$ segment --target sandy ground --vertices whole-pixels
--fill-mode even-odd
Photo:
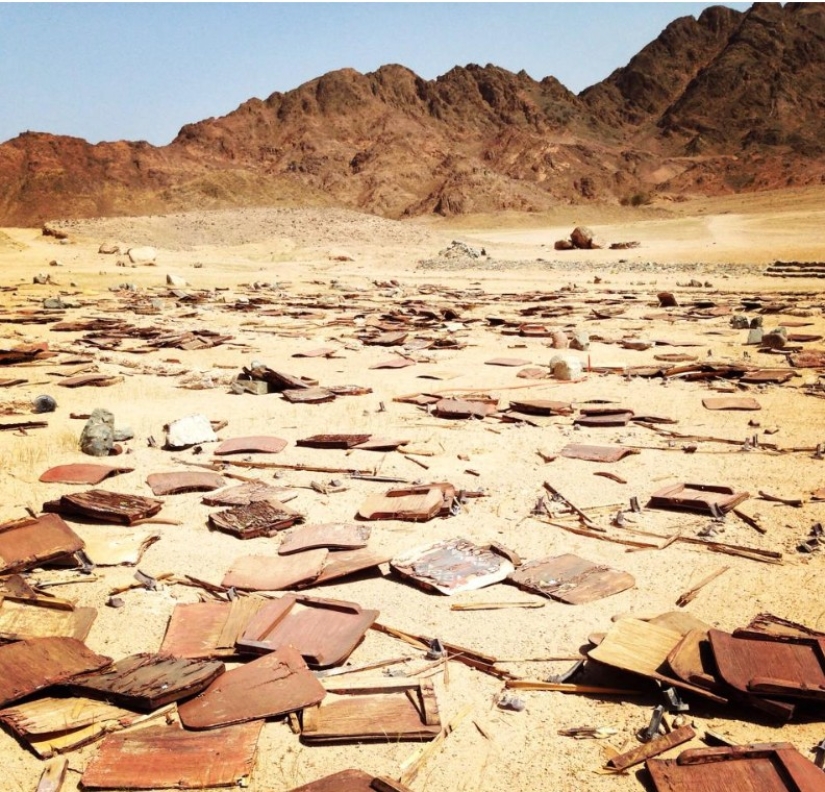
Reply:
[[[228,422],[220,438],[269,433],[290,441],[284,453],[254,460],[376,470],[384,475],[485,490],[457,516],[420,523],[372,522],[372,546],[394,553],[448,537],[502,542],[527,559],[570,553],[629,572],[637,581],[631,590],[578,607],[536,597],[506,584],[450,597],[424,592],[386,570],[312,591],[381,610],[381,622],[488,653],[519,678],[542,680],[572,665],[542,658],[575,656],[618,615],[651,616],[676,609],[676,598],[715,570],[729,566],[683,610],[728,631],[766,611],[825,631],[821,589],[822,556],[795,550],[825,510],[809,493],[825,485],[825,463],[806,453],[702,441],[694,454],[641,426],[574,429],[570,416],[547,419],[538,427],[496,421],[444,421],[394,396],[443,390],[489,394],[506,407],[509,398],[547,398],[576,404],[598,399],[678,422],[665,428],[688,434],[743,441],[754,434],[782,449],[812,447],[824,440],[825,400],[805,394],[818,372],[804,369],[785,385],[752,386],[624,377],[622,368],[654,363],[655,354],[683,352],[718,361],[754,360],[763,367],[786,366],[785,359],[743,345],[748,331],[731,329],[728,316],[688,320],[679,308],[663,319],[656,293],[671,290],[683,306],[703,298],[735,309],[742,297],[758,295],[787,307],[763,318],[768,329],[788,321],[806,324],[795,332],[825,333],[821,280],[779,280],[761,274],[773,260],[824,260],[822,190],[674,205],[640,210],[562,208],[550,216],[465,218],[458,222],[391,222],[342,211],[257,210],[69,223],[66,244],[27,228],[0,231],[2,282],[1,347],[45,340],[60,356],[35,364],[3,367],[3,377],[25,377],[27,383],[0,390],[6,420],[31,420],[30,399],[47,392],[59,402],[45,429],[0,433],[0,520],[14,520],[67,492],[88,488],[38,482],[39,474],[52,465],[91,460],[76,448],[83,422],[70,416],[104,406],[136,434],[116,460],[136,469],[102,484],[102,489],[151,495],[145,476],[207,461],[212,455],[150,447],[147,437],[163,443],[165,423],[193,413]],[[525,711],[507,712],[496,707],[503,683],[454,661],[434,676],[445,723],[469,706],[469,713],[411,784],[412,790],[636,790],[643,786],[635,771],[616,776],[598,773],[611,751],[631,748],[659,699],[655,693],[618,697],[520,691]],[[674,481],[721,484],[752,493],[746,504],[768,530],[764,535],[730,515],[720,527],[718,541],[782,552],[781,566],[716,553],[682,542],[644,551],[572,534],[530,515],[546,480],[606,528],[614,512]],[[96,569],[96,581],[86,583],[64,571],[34,571],[31,580],[73,579],[54,592],[99,610],[87,644],[113,658],[158,650],[175,603],[197,601],[199,590],[179,585],[123,593],[124,608],[105,607],[110,589],[133,582],[134,567]],[[241,554],[274,554],[279,538],[242,541],[210,529],[198,493],[164,497],[163,523],[144,527],[160,534],[138,565],[144,572],[188,574],[217,584]],[[396,778],[417,744],[401,742],[320,747],[303,745],[282,721],[265,724],[250,790],[279,792],[350,766]],[[83,344],[83,333],[54,333],[48,324],[18,324],[6,319],[57,295],[74,304],[63,318],[122,317],[139,326],[221,330],[233,339],[211,350],[133,352],[137,339],[105,352]],[[545,367],[555,352],[545,339],[503,335],[487,317],[515,318],[539,291],[575,308],[567,317],[541,320],[551,328],[584,329],[597,338],[588,352],[571,352],[592,369],[580,382],[519,379],[517,369],[485,365],[491,357],[519,357]],[[357,337],[367,322],[414,300],[458,310],[456,322],[417,335],[450,336],[467,346],[413,352],[417,365],[393,371],[370,368],[400,350],[362,344]],[[292,505],[311,523],[352,520],[366,496],[388,486],[329,474],[232,468],[295,490]],[[688,717],[699,735],[709,728],[737,742],[790,741],[808,757],[822,736],[819,719],[777,727],[741,708],[714,706],[693,699]],[[320,405],[289,404],[278,396],[233,395],[228,384],[252,360],[327,384],[358,383],[373,392]],[[361,431],[407,439],[427,456],[409,456],[299,448],[294,441],[316,433]],[[0,733],[5,790],[34,789],[43,763],[6,733]],[[646,509],[629,525],[663,535],[695,536],[711,522],[707,517]],[[543,462],[569,442],[636,445],[640,452],[610,466],[565,458]],[[556,253],[552,243],[585,221],[607,242],[637,240],[638,249]],[[422,653],[372,630],[348,660],[353,665],[409,653],[411,669],[422,666]],[[77,354],[92,357],[93,370],[123,376],[123,382],[107,388],[66,389],[58,384]],[[711,412],[701,400],[721,389],[757,398],[761,412]],[[99,244],[111,240],[126,246],[156,245],[155,266],[132,266],[124,255],[99,255]],[[485,249],[489,257],[475,261],[438,256],[454,238]],[[541,609],[451,611],[453,603],[541,602]],[[75,789],[96,745],[71,752],[67,789]],[[165,285],[168,273],[183,277],[202,302],[178,302]],[[557,733],[578,725],[615,728],[607,739],[576,740]],[[694,345],[628,350],[616,343],[624,337]],[[590,669],[582,680],[603,685],[627,683],[607,670]],[[136,314],[134,295],[124,285],[160,303],[156,314]],[[294,353],[330,345],[341,350],[333,359],[293,358]],[[759,499],[759,490],[806,501],[799,509]],[[308,485],[340,478],[347,490],[322,496]],[[625,311],[614,318],[594,319],[592,308],[621,306]],[[109,529],[68,521],[82,536]],[[351,679],[385,679],[380,671],[352,674]],[[617,474],[626,484],[593,475],[601,470]],[[50,285],[31,282],[39,272],[50,275]],[[251,311],[238,298],[261,300]]]

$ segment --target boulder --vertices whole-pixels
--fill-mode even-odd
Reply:
[[[206,442],[214,442],[218,439],[207,417],[201,414],[194,414],[169,423],[166,427],[167,437],[166,443],[168,448],[175,449],[184,448]]]
[[[657,295],[660,307],[678,307],[678,303],[673,293],[669,292],[661,292]]]
[[[150,264],[155,262],[157,257],[157,251],[154,247],[148,246],[131,247],[127,252],[127,254],[131,262],[137,264]]]
[[[99,407],[93,411],[81,434],[80,443],[81,451],[86,454],[98,457],[110,455],[114,448],[114,417],[112,413]]]
[[[589,249],[593,248],[593,244],[594,236],[593,232],[590,228],[582,226],[577,226],[573,231],[571,235],[571,241],[574,247],[580,249]]]
[[[575,247],[571,241],[567,239],[559,239],[554,244],[554,250],[571,250]]]
[[[102,243],[99,248],[98,252],[99,254],[112,255],[121,253],[120,245],[113,243]]]

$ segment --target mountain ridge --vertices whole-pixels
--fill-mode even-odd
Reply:
[[[353,208],[392,218],[502,211],[540,211],[563,202],[646,202],[656,196],[705,195],[825,183],[825,64],[825,8],[810,3],[757,3],[743,13],[720,5],[672,22],[624,66],[576,96],[552,76],[539,80],[489,64],[458,66],[432,80],[425,80],[401,64],[388,64],[366,74],[347,68],[327,73],[290,90],[247,100],[227,115],[186,124],[168,146],[122,141],[93,144],[77,138],[28,131],[0,145],[0,225],[38,225],[49,219],[245,206],[310,204]]]

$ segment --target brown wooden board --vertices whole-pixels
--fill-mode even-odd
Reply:
[[[752,790],[760,792],[823,792],[825,788],[825,776],[819,768],[805,758],[788,742],[715,749],[685,751],[675,760],[649,759],[646,765],[657,792],[743,792]]]
[[[245,436],[224,441],[216,448],[212,452],[215,456],[227,455],[239,453],[280,453],[287,445],[287,441],[277,437],[271,436]]]
[[[126,657],[101,670],[77,676],[67,684],[72,693],[93,698],[99,698],[142,711],[151,711],[167,704],[199,693],[224,672],[224,664],[218,661],[175,658],[168,655],[141,653]]]
[[[500,358],[495,358],[485,361],[485,365],[492,365],[506,367],[520,367],[530,365],[531,361],[526,359],[505,357],[498,357]]]
[[[108,734],[154,717],[163,717],[166,710],[162,709],[151,715],[141,714],[104,702],[75,697],[60,698],[44,697],[14,705],[0,711],[0,719],[18,738],[22,740],[42,759],[75,749],[101,738]]]
[[[308,743],[318,743],[366,741],[394,742],[402,740],[429,740],[440,734],[441,726],[436,697],[430,681],[394,684],[367,684],[359,689],[353,685],[334,689],[326,686],[333,693],[318,706],[304,709],[301,740]]]
[[[639,453],[638,451],[620,446],[600,446],[581,444],[568,444],[559,452],[563,457],[608,464],[619,461],[626,456]]]
[[[390,565],[395,572],[425,589],[449,595],[480,588],[502,581],[513,572],[515,567],[509,559],[489,546],[482,547],[462,538],[454,538],[408,551],[392,559]]]
[[[324,688],[307,667],[297,650],[290,646],[285,646],[220,676],[203,693],[178,706],[178,712],[184,727],[192,729],[207,729],[252,720],[276,717],[320,703],[326,694]]]
[[[616,622],[607,633],[598,646],[588,652],[588,657],[602,664],[628,671],[687,690],[720,703],[727,703],[727,698],[716,695],[698,686],[687,683],[673,676],[666,662],[668,656],[682,638],[682,633],[664,626],[653,624],[630,618],[623,618]]]
[[[571,554],[565,554],[560,556],[525,562],[508,576],[508,580],[523,589],[571,604],[581,604],[600,599],[626,590],[635,586],[635,579],[629,573],[594,563]]]
[[[725,696],[725,687],[718,678],[714,660],[706,629],[694,629],[686,633],[681,640],[667,656],[667,663],[674,675],[678,678],[687,683],[702,687],[718,695]]]
[[[649,508],[657,508],[678,510],[697,511],[705,513],[712,513],[714,507],[723,513],[729,511],[749,497],[749,492],[736,492],[731,487],[699,484],[686,484],[680,483],[667,486],[653,493],[648,504]]]
[[[156,496],[194,492],[209,492],[225,486],[225,481],[219,474],[204,471],[200,472],[188,471],[184,472],[174,472],[150,474],[145,481]]]
[[[305,447],[327,449],[348,449],[368,441],[372,435],[368,434],[319,434],[306,438],[297,440],[295,445]]]
[[[269,500],[276,500],[289,490],[282,487],[274,487],[261,481],[249,481],[238,485],[231,486],[204,496],[201,500],[205,505],[214,506],[239,506],[248,505],[255,502]]]
[[[160,533],[151,530],[143,531],[121,526],[82,525],[77,527],[77,533],[83,538],[85,555],[97,566],[135,565],[139,563],[145,551],[162,537]]]
[[[62,465],[50,468],[39,477],[39,481],[49,483],[96,485],[108,477],[134,471],[133,467],[101,465],[90,463]]]
[[[385,452],[394,450],[401,446],[410,443],[405,439],[399,439],[380,437],[372,435],[367,441],[358,444],[352,447],[358,450],[363,450]]]
[[[581,415],[574,419],[574,424],[589,427],[610,427],[625,426],[634,416],[633,411],[627,410],[614,410],[608,409],[599,412],[592,410],[587,412],[583,411]]]
[[[574,409],[570,403],[543,399],[533,399],[531,400],[518,400],[510,401],[510,408],[517,411],[530,414],[550,416],[553,415],[571,415]]]
[[[425,521],[448,513],[456,492],[452,485],[445,483],[416,486],[401,490],[397,489],[389,490],[384,495],[377,494],[369,496],[358,512],[359,517],[366,520],[376,520],[391,519],[411,521]]]
[[[13,641],[50,636],[75,638],[80,641],[85,640],[97,615],[97,609],[89,607],[72,608],[58,607],[49,604],[47,598],[25,601],[18,601],[0,597],[0,640]]]
[[[87,386],[106,387],[124,382],[124,377],[117,375],[109,375],[98,373],[90,373],[64,379],[56,384],[65,387],[74,388]]]
[[[739,380],[742,383],[755,384],[774,383],[779,384],[789,381],[796,373],[792,371],[766,370],[754,370],[746,372]]]
[[[746,637],[756,637],[760,635],[766,635],[778,638],[800,638],[804,637],[825,638],[825,633],[795,622],[767,613],[760,613],[751,620],[747,627],[736,630],[734,634]]]
[[[294,528],[283,535],[283,539],[278,549],[280,556],[311,549],[324,548],[340,550],[352,550],[366,547],[371,534],[371,529],[368,525],[348,523],[324,523],[326,524],[307,525]]]
[[[236,656],[236,642],[259,608],[267,601],[257,596],[244,596],[229,602],[214,601],[176,605],[170,617],[160,651],[171,656],[183,658],[223,658]]]
[[[235,507],[210,515],[209,520],[214,527],[243,539],[253,538],[263,536],[271,536],[303,520],[303,516],[278,501],[256,501],[248,505]]]
[[[97,753],[88,764],[81,780],[83,789],[144,789],[151,788],[198,789],[246,785],[254,767],[258,739],[263,723],[255,722],[215,730],[207,733],[186,731],[176,724],[142,729],[125,734],[110,735],[101,744]]]
[[[376,792],[372,786],[373,776],[360,770],[348,769],[324,777],[292,789],[287,792]]]
[[[353,550],[337,551],[330,551],[325,561],[321,572],[317,578],[297,585],[296,588],[303,588],[327,583],[337,579],[373,568],[390,560],[390,554],[366,548]]]
[[[285,556],[265,556],[251,555],[238,558],[224,577],[222,585],[227,588],[234,587],[242,590],[261,591],[274,591],[292,588],[300,583],[314,581],[320,574],[328,555],[327,549],[316,549]]]
[[[324,668],[343,663],[362,639],[379,614],[378,610],[365,610],[355,603],[308,597],[298,598],[286,596],[268,603],[256,613],[237,643],[239,649],[256,653],[273,651],[288,645],[294,646],[310,666]]]
[[[689,724],[677,728],[665,735],[658,736],[644,744],[612,758],[607,763],[607,767],[614,770],[623,770],[641,763],[648,759],[689,741],[697,735],[694,730]]]
[[[42,564],[74,553],[83,548],[83,541],[58,515],[48,514],[37,518],[17,520],[0,525],[0,573],[5,573],[26,570]]]
[[[745,638],[711,629],[708,635],[720,677],[729,685],[742,693],[816,700],[825,702],[825,639],[790,639],[778,640],[765,636],[761,638]]]
[[[370,367],[370,369],[397,369],[415,365],[415,361],[411,359],[402,357],[395,357],[380,362]]]
[[[130,525],[140,520],[154,516],[162,509],[163,502],[152,498],[100,490],[89,490],[84,492],[64,495],[58,500],[43,504],[43,510],[68,515],[85,517],[106,522],[112,522]]]
[[[78,640],[67,637],[44,637],[15,642],[0,647],[0,707],[38,691],[63,682],[78,674],[102,668],[111,662],[110,658],[94,653]]]
[[[345,384],[341,385],[328,385],[327,390],[337,396],[353,396],[366,395],[372,393],[372,388],[365,386],[354,384]]]
[[[317,387],[313,388],[308,388],[297,390],[287,389],[282,392],[283,398],[291,403],[322,403],[332,401],[336,398],[335,394],[324,388]]]
[[[761,410],[761,405],[757,400],[751,397],[707,397],[701,400],[703,405],[707,410],[728,410],[751,411]]]
[[[436,417],[452,419],[466,419],[473,418],[482,419],[493,414],[497,411],[497,400],[478,400],[452,399],[446,398],[436,402],[433,409],[433,413]]]

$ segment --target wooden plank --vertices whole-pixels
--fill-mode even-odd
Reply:
[[[39,481],[49,483],[79,484],[94,485],[109,477],[134,471],[133,467],[103,465],[88,463],[56,466],[48,469],[39,477]]]
[[[5,597],[0,608],[0,638],[7,640],[22,640],[33,638],[54,636],[59,637],[70,637],[82,641],[86,638],[97,615],[97,610],[93,608],[68,609],[51,607],[42,601],[15,601]]]
[[[571,554],[526,562],[508,576],[508,580],[523,589],[571,604],[581,604],[593,601],[627,590],[635,585],[635,579],[629,573],[603,566]]]
[[[607,762],[607,767],[613,770],[621,771],[638,764],[648,759],[659,755],[672,748],[687,742],[696,736],[694,729],[689,726],[682,726],[665,735],[656,737],[647,743],[612,758]]]
[[[272,651],[284,646],[290,645],[297,649],[307,663],[314,667],[323,668],[343,663],[362,639],[379,614],[378,610],[364,610],[357,604],[345,601],[303,597],[299,600],[297,607],[295,597],[285,597],[273,601],[260,610],[238,641],[238,648],[249,651]]]
[[[263,536],[269,537],[303,520],[302,515],[277,501],[264,500],[254,502],[247,505],[234,507],[210,515],[209,520],[214,527],[243,539],[248,539]]]
[[[222,674],[201,694],[178,706],[179,717],[186,728],[207,729],[257,719],[275,717],[318,704],[326,694],[321,684],[309,670],[297,650],[288,645],[245,665]]]
[[[320,574],[328,555],[327,549],[317,549],[285,556],[263,556],[251,555],[238,558],[224,577],[222,585],[227,588],[233,587],[243,590],[252,590],[275,591],[292,588],[302,582],[314,581]]]
[[[348,769],[324,777],[292,789],[287,792],[373,792],[374,788],[372,784],[374,779],[372,775],[359,770]]]
[[[142,711],[151,711],[165,705],[196,694],[202,691],[224,672],[224,664],[218,661],[177,658],[158,654],[138,653],[119,660],[103,670],[80,675],[73,678],[68,686],[73,693],[106,700]]]
[[[10,703],[52,685],[64,682],[75,675],[104,667],[111,662],[110,658],[95,654],[79,641],[68,637],[45,637],[20,641],[0,647],[0,706]]]
[[[371,534],[370,526],[359,524],[338,522],[303,526],[294,528],[284,535],[277,553],[284,555],[305,550],[321,548],[348,550],[366,547]]]
[[[825,700],[825,657],[823,650],[825,643],[822,639],[773,640],[768,637],[761,639],[753,639],[736,636],[717,630],[710,630],[708,635],[720,676],[729,685],[743,693],[773,694],[795,698]]]
[[[487,586],[505,579],[515,570],[513,563],[503,555],[488,547],[481,547],[460,537],[413,549],[392,559],[390,563],[393,570],[403,577],[412,581],[423,588],[450,595]]]
[[[235,655],[234,640],[231,647],[223,647],[222,636],[233,604],[225,602],[204,602],[187,604],[178,603],[172,612],[161,647],[161,652],[177,657],[194,658],[225,657]]]
[[[135,495],[94,489],[83,492],[63,495],[59,500],[43,503],[43,511],[54,512],[69,515],[77,515],[107,522],[121,523],[131,525],[140,520],[155,516],[161,509],[164,503],[156,499]]]
[[[88,764],[81,780],[84,789],[136,789],[159,788],[202,789],[212,787],[246,785],[254,765],[258,739],[263,722],[259,721],[205,732],[189,732],[176,725],[141,729],[131,733],[111,735],[104,740],[98,752]]]
[[[0,525],[0,573],[26,570],[52,560],[69,555],[83,548],[83,541],[58,515],[48,514],[37,518],[12,521]]]
[[[333,694],[312,711],[309,719],[305,715],[302,742],[343,742],[354,740],[393,742],[400,740],[426,740],[434,738],[441,730],[440,721],[428,724],[424,722],[420,699],[420,688],[418,705],[414,704],[405,690],[389,687],[385,693],[357,693],[340,696]]]

